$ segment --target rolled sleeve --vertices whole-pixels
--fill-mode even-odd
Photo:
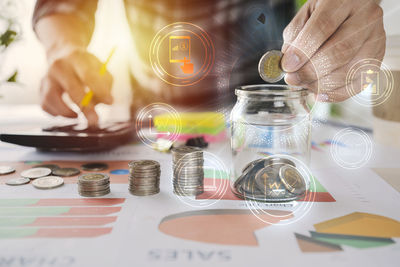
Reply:
[[[32,19],[33,28],[35,28],[36,23],[42,18],[48,16],[56,14],[61,14],[74,16],[81,21],[83,26],[83,33],[89,41],[93,32],[95,23],[95,14],[97,7],[98,0],[41,0],[37,0]]]

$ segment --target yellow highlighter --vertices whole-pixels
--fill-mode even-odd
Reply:
[[[90,103],[93,97],[94,92],[87,87],[87,91],[86,93],[82,99],[80,105],[81,108],[87,107]],[[116,47],[114,47],[110,52],[106,60],[102,65],[99,71],[99,73],[102,77],[106,72],[107,70],[107,66],[116,49]]]

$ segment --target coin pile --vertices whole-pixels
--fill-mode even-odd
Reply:
[[[203,167],[204,163],[203,153],[201,149],[193,147],[185,146],[180,147],[172,149],[173,165],[173,192],[178,195],[187,196],[195,196],[200,194],[204,192],[204,171]]]
[[[258,69],[260,77],[265,81],[269,83],[275,83],[279,81],[284,77],[286,73],[282,70],[281,65],[280,66],[283,53],[277,50],[272,50],[267,52],[261,57],[261,58],[259,62]]]
[[[89,173],[81,175],[78,178],[78,191],[81,196],[88,197],[93,197],[102,196],[107,194],[110,193],[110,185],[109,176],[105,174],[99,173]]]
[[[283,202],[296,200],[304,196],[307,186],[304,178],[300,172],[296,168],[295,164],[291,160],[275,157],[276,158],[260,159],[250,162],[243,170],[242,174],[235,182],[233,191],[238,197],[249,200],[268,202]]]
[[[160,192],[160,173],[161,175],[160,165],[157,161],[151,160],[140,160],[136,161],[131,161],[129,164],[130,173],[129,184],[129,190],[131,194],[139,196],[144,196],[156,194]]]

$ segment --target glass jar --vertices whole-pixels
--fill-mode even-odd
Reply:
[[[264,159],[272,156],[292,157],[306,165],[309,165],[311,142],[310,138],[311,132],[311,117],[310,110],[307,104],[307,99],[308,91],[301,88],[284,85],[266,85],[251,85],[238,87],[235,91],[237,97],[237,101],[231,113],[231,135],[232,167],[231,177],[235,183],[241,178],[244,171],[250,164],[260,159]]]

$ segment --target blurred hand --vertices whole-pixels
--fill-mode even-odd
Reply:
[[[50,114],[55,116],[59,115],[72,118],[77,117],[77,114],[63,101],[62,97],[63,93],[67,93],[73,102],[79,106],[86,93],[89,88],[93,91],[93,98],[89,105],[85,107],[80,107],[88,121],[89,126],[97,125],[98,117],[94,108],[96,104],[100,103],[111,104],[113,100],[111,95],[112,77],[107,71],[104,75],[100,75],[99,70],[101,69],[102,63],[93,55],[83,50],[76,50],[71,53],[55,60],[50,65],[48,71],[42,82],[41,89],[41,104],[43,109]]]
[[[72,16],[67,16],[62,15],[47,16],[40,20],[35,26],[36,33],[46,50],[49,66],[48,70],[42,81],[41,88],[41,105],[44,110],[54,116],[58,115],[73,118],[78,116],[64,101],[62,97],[64,93],[68,94],[72,101],[79,106],[87,119],[89,126],[95,126],[99,120],[94,108],[96,104],[100,103],[111,104],[113,100],[111,95],[112,77],[108,71],[102,75],[100,73],[103,63],[98,60],[95,56],[86,51],[86,46],[88,42],[79,31],[82,26],[79,21]],[[93,98],[89,105],[85,107],[80,107],[80,103],[89,89],[93,91]]]
[[[351,67],[360,60],[371,58],[381,61],[384,56],[386,39],[383,24],[383,11],[375,1],[369,0],[308,0],[284,31],[283,35],[284,43],[282,50],[284,54],[282,61],[282,67],[287,73],[285,80],[288,84],[301,86],[310,90],[317,94],[320,101],[337,102],[345,100],[351,96],[346,89],[346,76]],[[361,84],[360,77],[356,78],[348,82]],[[358,89],[357,93],[361,91],[361,86],[354,86]]]

